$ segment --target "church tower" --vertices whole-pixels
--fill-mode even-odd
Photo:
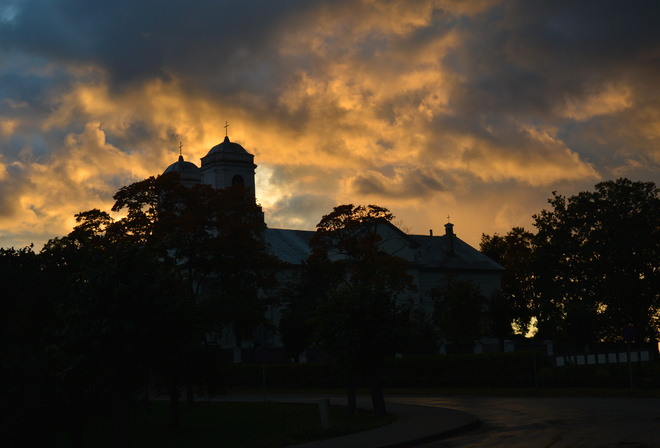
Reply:
[[[254,162],[254,156],[246,151],[240,144],[233,142],[226,136],[223,142],[213,147],[206,156],[201,158],[201,183],[208,184],[217,189],[222,189],[237,185],[242,185],[246,187],[252,197],[255,198],[255,170],[257,166]]]

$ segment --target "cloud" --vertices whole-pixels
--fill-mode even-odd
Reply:
[[[73,215],[81,211],[102,206],[109,208],[112,204],[112,195],[124,184],[147,177],[150,173],[142,169],[138,163],[131,163],[131,155],[127,158],[125,154],[106,142],[105,135],[99,127],[99,123],[88,123],[80,134],[70,134],[65,138],[64,145],[56,151],[57,157],[37,156],[27,148],[22,151],[21,160],[4,167],[5,174],[0,177],[0,197],[4,201],[0,218],[0,225],[4,233],[11,232],[20,233],[28,228],[37,234],[52,237],[67,233],[73,224]]]
[[[547,185],[566,180],[580,180],[589,179],[596,180],[600,177],[593,166],[581,159],[579,155],[567,147],[556,135],[556,130],[525,126],[520,126],[515,133],[477,138],[473,135],[460,137],[455,140],[455,147],[460,155],[451,161],[453,170],[465,170],[487,183],[511,180],[515,180],[521,184],[534,185]]]
[[[608,115],[623,111],[632,106],[632,101],[631,97],[632,93],[631,88],[625,85],[609,85],[604,87],[601,91],[590,94],[585,94],[583,98],[579,99],[573,98],[567,98],[565,108],[558,111],[561,116],[579,121],[583,121],[595,116],[604,115]]]
[[[625,175],[636,180],[658,181],[660,170],[660,97],[656,85],[660,75],[660,31],[655,22],[660,6],[654,2],[599,1],[531,3],[527,1],[378,0],[190,1],[120,0],[98,4],[82,0],[10,0],[0,7],[0,246],[67,233],[74,213],[93,207],[108,208],[113,192],[123,184],[162,172],[177,156],[180,141],[185,158],[195,163],[224,137],[226,120],[230,137],[256,156],[258,178],[257,193],[272,226],[312,226],[337,203],[363,201],[389,207],[412,228],[446,222],[447,213],[470,224],[467,239],[474,244],[482,232],[507,232],[502,226],[538,212],[553,189],[568,195],[591,187],[599,180]]]
[[[372,170],[362,172],[354,177],[348,179],[349,189],[359,195],[366,196],[373,196],[385,198],[423,198],[428,197],[430,193],[446,190],[441,179],[439,179],[435,173],[422,169],[398,168],[393,168],[393,176],[387,176],[380,172]]]
[[[330,212],[334,206],[338,205],[326,195],[317,195],[301,193],[287,195],[282,197],[268,209],[267,219],[269,227],[274,228],[288,228],[304,230],[313,229],[320,220],[322,216]]]

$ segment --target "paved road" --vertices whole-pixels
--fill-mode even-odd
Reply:
[[[437,398],[389,397],[393,401],[443,407],[466,411],[478,417],[484,423],[480,429],[452,438],[423,445],[424,448],[535,448],[539,447],[566,448],[608,448],[612,447],[635,448],[660,448],[660,400],[637,398],[528,398],[470,397]]]

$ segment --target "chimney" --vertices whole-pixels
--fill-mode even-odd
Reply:
[[[449,223],[445,224],[445,230],[446,230],[445,234],[447,246],[447,251],[450,255],[454,256],[454,238],[455,236],[453,232],[453,224]]]

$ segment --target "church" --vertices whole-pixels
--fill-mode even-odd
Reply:
[[[490,299],[500,288],[501,276],[504,268],[459,238],[454,231],[454,224],[446,223],[444,235],[433,235],[431,230],[428,235],[413,235],[405,233],[390,223],[386,230],[388,243],[398,255],[408,261],[408,272],[413,278],[417,289],[405,298],[427,313],[432,313],[433,303],[428,297],[428,291],[436,286],[448,276],[463,280],[469,280],[478,286],[483,296]],[[168,166],[164,173],[177,172],[182,184],[190,187],[196,184],[207,184],[217,189],[227,188],[237,184],[244,186],[256,201],[255,174],[257,166],[254,162],[254,156],[246,151],[243,146],[225,136],[224,141],[210,149],[206,156],[201,158],[201,166],[184,160],[183,156],[179,155],[178,161]],[[266,227],[265,240],[271,253],[294,268],[301,265],[311,252],[309,243],[315,231],[309,230],[275,229]],[[244,347],[234,347],[234,361],[241,361],[241,348],[248,348],[252,341],[245,341]],[[276,348],[282,344],[275,335],[273,344]],[[275,316],[278,312],[271,310],[268,315]]]

